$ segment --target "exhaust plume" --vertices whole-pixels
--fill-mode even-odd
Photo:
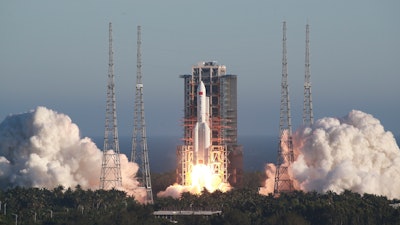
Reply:
[[[379,120],[375,118],[371,115],[357,110],[353,110],[346,116],[342,118],[324,118],[317,121],[310,127],[305,127],[300,129],[294,134],[293,139],[294,149],[297,156],[295,161],[290,168],[292,177],[298,188],[304,191],[316,191],[320,192],[333,191],[337,193],[341,193],[345,190],[350,190],[361,194],[366,193],[386,196],[391,199],[400,197],[400,150],[392,133],[388,131],[385,131]]]
[[[0,189],[12,188],[16,186],[31,187],[37,187],[51,189],[60,185],[73,188],[79,184],[83,189],[99,189],[100,173],[102,158],[102,151],[98,149],[92,140],[86,137],[81,139],[78,126],[72,122],[68,116],[43,107],[37,107],[36,109],[29,112],[16,115],[9,115],[0,125]],[[141,203],[146,193],[138,187],[138,181],[134,178],[138,170],[137,164],[129,162],[127,158],[124,154],[120,154],[122,180],[123,190],[134,197]]]
[[[180,198],[183,192],[188,192],[192,194],[200,195],[204,189],[211,193],[217,190],[224,192],[231,190],[231,186],[227,183],[222,182],[217,175],[213,174],[210,167],[203,165],[195,165],[191,173],[191,181],[192,179],[191,185],[185,186],[177,184],[176,183],[166,188],[167,189],[156,194],[159,197],[165,197]]]

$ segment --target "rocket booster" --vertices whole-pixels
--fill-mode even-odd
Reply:
[[[209,99],[206,95],[206,90],[203,82],[201,80],[197,90],[197,121],[193,131],[194,138],[193,139],[193,146],[194,152],[193,163],[194,165],[198,164],[202,164],[207,165],[208,163],[209,154],[208,154],[211,143],[210,139],[211,139],[209,124]]]

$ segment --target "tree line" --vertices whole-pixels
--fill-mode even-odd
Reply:
[[[202,195],[193,195],[189,193],[183,193],[180,199],[154,197],[156,202],[152,205],[142,205],[121,191],[115,190],[83,190],[79,185],[73,189],[60,186],[50,190],[39,188],[28,188],[18,187],[0,191],[0,224],[15,224],[16,220],[20,225],[41,224],[48,225],[52,224],[59,225],[66,224],[71,225],[88,224],[115,224],[119,225],[132,224],[171,224],[171,223],[199,225],[213,224],[231,225],[238,224],[242,225],[251,224],[297,224],[301,225],[328,224],[336,225],[343,224],[374,224],[389,225],[400,224],[400,208],[396,208],[390,205],[400,200],[390,200],[385,197],[368,194],[361,195],[350,191],[345,191],[340,194],[329,192],[322,194],[315,192],[306,193],[299,191],[287,194],[283,193],[278,197],[271,195],[267,196],[259,195],[256,187],[248,186],[244,188],[238,188],[226,193],[218,191],[210,193],[203,189]],[[173,218],[173,220],[153,217],[153,212],[157,210],[221,210],[223,214],[209,217],[193,216],[182,216]],[[165,182],[167,176],[159,176],[160,181]],[[161,189],[163,185],[157,183],[155,186]]]

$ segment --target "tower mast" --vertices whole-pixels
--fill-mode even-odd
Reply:
[[[107,96],[106,107],[105,130],[103,152],[101,173],[100,182],[100,189],[108,189],[120,187],[122,186],[121,168],[120,163],[119,152],[119,145],[117,123],[116,105],[115,88],[114,68],[113,59],[112,36],[112,25],[110,21],[109,26],[109,64],[108,75]]]
[[[306,40],[305,61],[305,72],[304,91],[304,95],[303,116],[303,125],[307,126],[311,126],[313,123],[314,118],[313,117],[312,97],[311,92],[311,78],[310,69],[309,54],[310,56],[309,47],[309,26],[307,23],[306,28]]]
[[[134,120],[134,126],[132,140],[132,144],[131,161],[138,163],[140,167],[139,176],[138,176],[142,187],[146,189],[147,196],[146,199],[146,203],[153,204],[153,197],[151,183],[150,167],[149,162],[147,142],[146,134],[145,117],[144,110],[143,91],[142,74],[141,67],[142,69],[141,54],[141,27],[137,25],[137,66],[136,89],[135,101]]]
[[[283,46],[282,57],[282,73],[281,94],[280,117],[280,131],[278,151],[278,156],[276,168],[274,188],[274,193],[278,194],[281,192],[289,192],[293,191],[293,183],[290,178],[288,169],[290,164],[294,161],[292,138],[291,116],[290,113],[290,104],[288,82],[287,58],[286,41],[286,23],[284,20],[283,25],[283,40],[282,48]]]

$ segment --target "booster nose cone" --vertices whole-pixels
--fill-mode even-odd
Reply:
[[[205,122],[206,120],[206,113],[207,109],[206,98],[206,89],[204,83],[201,81],[197,89],[197,121],[200,122]]]
[[[197,91],[199,96],[203,96],[203,95],[205,96],[206,91],[204,83],[203,84],[202,80],[198,86]]]

